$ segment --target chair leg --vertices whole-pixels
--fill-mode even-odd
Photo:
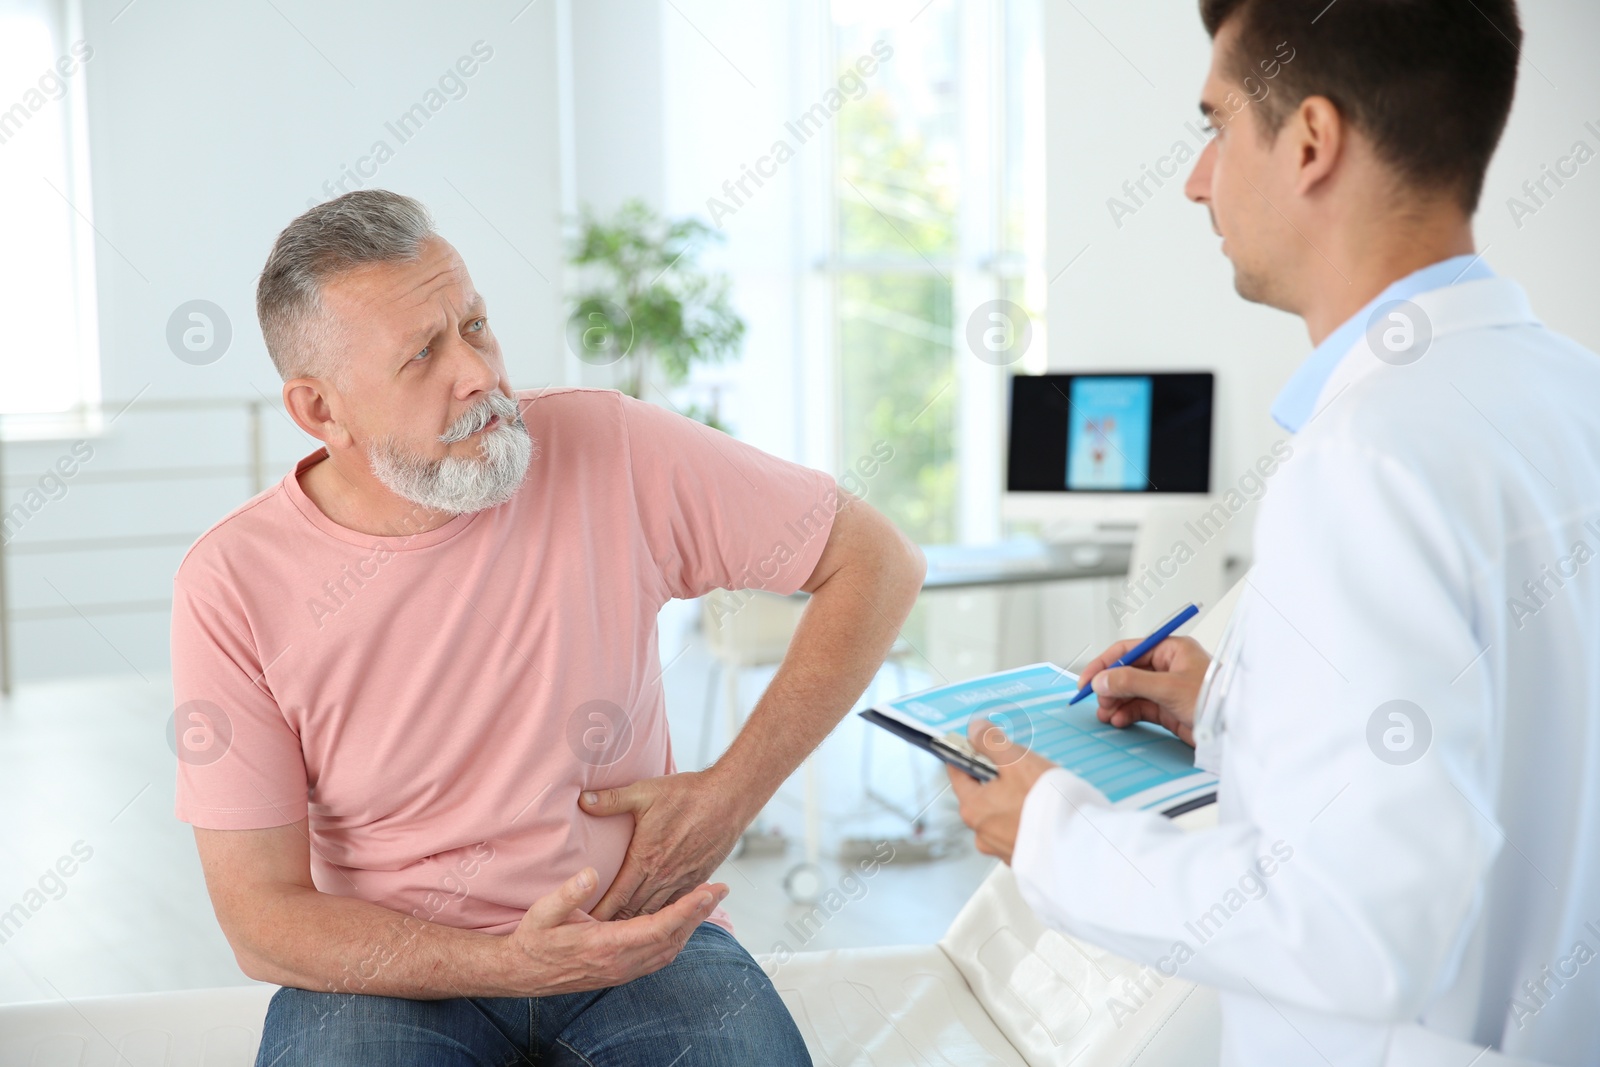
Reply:
[[[804,760],[805,822],[805,838],[804,849],[806,862],[819,867],[821,856],[821,822],[820,789],[815,752]]]
[[[725,670],[724,678],[725,694],[725,707],[727,731],[727,740],[730,745],[741,728],[742,717],[739,699],[740,669],[729,665]]]
[[[699,745],[698,769],[702,769],[709,765],[714,715],[719,676],[723,668],[720,661],[713,658],[707,672]]]
[[[909,777],[912,787],[913,802],[916,806],[916,813],[904,816],[914,831],[920,829],[927,810],[936,796],[925,799],[923,783],[926,779],[920,776],[927,775],[926,762],[920,759],[920,754],[911,746],[905,746],[909,767]],[[909,690],[909,677],[904,661],[897,659],[893,661],[897,677],[897,683],[902,694]],[[936,769],[942,773],[942,765]]]
[[[863,736],[861,778],[865,797],[901,819],[914,829],[919,820],[917,813],[897,803],[877,790],[873,782],[872,771],[872,756],[877,727],[867,726]],[[923,791],[919,783],[918,762],[921,754],[912,746],[906,745],[906,753],[911,766],[910,777],[913,802],[920,803]],[[904,662],[897,658],[888,661],[895,671],[897,690],[896,696],[904,696],[909,690],[909,676]],[[876,688],[879,676],[875,674],[870,686]]]

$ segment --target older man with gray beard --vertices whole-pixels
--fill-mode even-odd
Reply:
[[[922,582],[921,554],[882,517],[821,474],[774,458],[670,412],[603,389],[511,390],[485,305],[462,261],[415,200],[369,189],[309,209],[280,235],[259,281],[258,314],[291,417],[324,446],[199,538],[174,578],[173,661],[180,759],[176,814],[192,824],[217,917],[246,975],[277,984],[259,1054],[259,1064],[809,1064],[794,1022],[717,907],[728,887],[706,881],[771,794],[851,706],[883,659]],[[662,604],[718,588],[813,594],[782,667],[725,754],[704,772],[673,773],[655,623]]]

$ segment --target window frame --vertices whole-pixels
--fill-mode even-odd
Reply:
[[[29,124],[43,121],[59,123],[65,156],[63,163],[66,187],[58,191],[67,198],[67,239],[70,249],[68,272],[73,334],[71,348],[74,357],[69,364],[74,399],[66,407],[42,411],[26,406],[14,408],[0,401],[0,438],[12,441],[47,440],[98,434],[104,430],[102,361],[100,352],[96,247],[89,140],[87,96],[91,54],[73,73],[64,94],[31,119]],[[52,58],[66,55],[72,43],[86,38],[81,0],[43,0],[39,5],[48,21]]]
[[[954,257],[928,259],[911,255],[901,262],[840,254],[837,129],[805,178],[809,189],[801,215],[808,220],[806,253],[813,267],[802,284],[802,322],[808,324],[802,350],[811,369],[802,402],[813,413],[807,459],[841,472],[856,458],[845,455],[843,350],[839,289],[844,274],[887,272],[947,277],[952,290],[951,344],[958,395],[954,427],[957,482],[955,543],[984,543],[1001,537],[1006,393],[1011,372],[1044,367],[1043,240],[1031,258],[1025,250],[1003,248],[1007,159],[1007,6],[1036,0],[951,0],[957,16],[958,134],[962,164]],[[997,366],[974,357],[966,348],[966,320],[973,310],[1017,285],[1039,297],[1031,301],[1033,337],[1025,358],[1013,366]],[[813,54],[801,62],[816,84],[828,84],[842,63],[830,0],[817,0],[814,10]],[[1043,232],[1042,195],[1037,220],[1030,216],[1028,228]]]

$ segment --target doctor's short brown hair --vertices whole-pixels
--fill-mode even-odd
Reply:
[[[1450,194],[1469,215],[1477,209],[1487,168],[1500,139],[1514,96],[1522,34],[1515,0],[1259,0],[1200,0],[1200,13],[1207,32],[1214,38],[1224,24],[1237,23],[1239,35],[1223,69],[1242,79],[1259,59],[1271,57],[1284,41],[1295,51],[1293,61],[1282,65],[1274,91],[1253,108],[1265,134],[1274,137],[1290,113],[1308,96],[1324,96],[1365,136],[1408,186],[1423,194]]]

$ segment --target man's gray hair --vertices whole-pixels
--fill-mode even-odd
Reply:
[[[384,189],[355,190],[309,209],[292,221],[278,236],[258,281],[256,300],[258,318],[271,360],[285,381],[304,376],[329,378],[337,373],[333,349],[337,341],[335,323],[331,322],[321,296],[325,282],[364,264],[415,261],[425,240],[437,236],[432,217],[419,201]]]

